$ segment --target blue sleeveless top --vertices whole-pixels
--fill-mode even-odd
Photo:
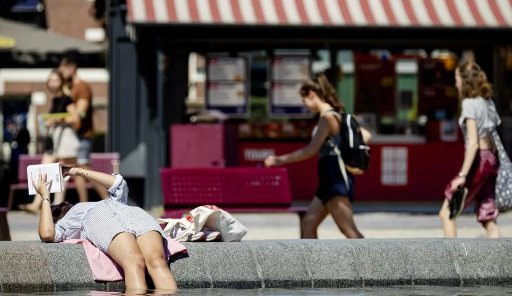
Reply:
[[[326,142],[324,142],[319,151],[319,157],[321,158],[327,156],[336,156],[336,155],[332,149],[327,143],[327,139],[326,138]],[[341,143],[341,138],[340,134],[335,134],[337,135],[330,135],[329,137],[337,147],[339,147]],[[339,114],[334,111],[329,111],[324,114],[333,114],[338,118],[339,118]],[[317,125],[313,130],[312,135],[313,137],[317,133],[318,127]]]

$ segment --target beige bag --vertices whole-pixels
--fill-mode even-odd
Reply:
[[[186,229],[174,240],[181,241],[186,241],[189,236],[198,233],[204,228],[208,228],[213,231],[219,231],[221,234],[221,241],[228,242],[238,242],[247,234],[248,230],[237,220],[229,213],[214,205],[203,205],[192,210],[186,218],[178,219],[158,219],[158,223],[167,223],[163,234],[169,235],[177,227],[183,227]]]
[[[158,218],[157,220],[159,224],[166,224],[166,225],[163,231],[165,235],[170,237],[179,242],[184,242],[189,241],[191,236],[195,234],[193,224],[185,218],[177,219],[162,219]],[[175,234],[179,232],[178,236]]]

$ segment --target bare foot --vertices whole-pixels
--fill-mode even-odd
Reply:
[[[33,204],[22,204],[18,206],[20,210],[26,211],[32,214],[38,215],[40,212],[40,211],[37,207],[32,205]]]

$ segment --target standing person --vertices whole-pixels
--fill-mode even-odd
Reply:
[[[93,127],[92,118],[92,91],[90,85],[80,79],[77,75],[77,63],[70,57],[66,57],[61,61],[59,69],[63,75],[69,82],[71,91],[71,95],[74,105],[69,107],[68,111],[71,115],[72,121],[72,125],[78,135],[79,141],[79,149],[76,163],[82,168],[89,169],[90,161],[90,154],[92,146]],[[79,198],[79,202],[86,202],[89,200],[86,180],[77,176],[74,180]],[[108,194],[102,187],[97,184],[92,184],[94,188],[102,199],[108,198]]]
[[[70,91],[65,82],[64,78],[57,68],[51,71],[46,84],[48,90],[53,96],[51,108],[49,112],[51,114],[62,113],[66,113],[68,105],[73,103],[70,96]],[[52,135],[52,133],[59,123],[63,123],[64,121],[60,119],[45,119],[44,125],[48,131],[48,135],[45,143],[42,163],[51,163],[57,161],[57,158],[54,154],[54,145]]]
[[[69,115],[68,117],[59,119],[47,119],[44,123],[46,127],[50,132],[45,143],[45,150],[43,156],[42,163],[47,163],[60,162],[64,164],[75,164],[77,160],[79,144],[78,138],[74,130],[70,125],[72,119]],[[73,105],[69,90],[65,83],[65,79],[57,69],[53,69],[50,74],[47,81],[47,89],[53,96],[52,105],[49,113],[66,113],[69,108]],[[19,208],[38,215],[40,209],[41,201],[35,197],[32,203],[25,205],[20,205]],[[64,200],[66,191],[55,193],[55,200],[59,203]]]
[[[339,112],[345,112],[344,108],[337,98],[334,87],[330,84],[325,75],[322,74],[313,80],[306,81],[300,88],[300,92],[304,105],[311,111],[320,115],[318,123],[313,132],[312,139],[307,146],[292,153],[280,156],[268,156],[264,163],[266,167],[280,166],[289,163],[302,161],[312,157],[319,152],[318,175],[319,183],[316,194],[303,220],[302,230],[303,228],[302,238],[316,239],[318,227],[326,217],[330,213],[342,233],[348,238],[364,238],[355,225],[351,204],[354,198],[354,176],[347,171],[349,187],[345,182],[335,153],[326,141],[330,138],[338,146],[341,142],[340,129],[341,125]],[[363,129],[363,135],[365,142],[369,142],[370,133]]]
[[[486,75],[475,62],[465,62],[456,69],[455,76],[456,85],[461,99],[462,111],[458,122],[464,134],[465,146],[464,160],[458,175],[449,183],[445,193],[445,199],[439,214],[443,223],[444,237],[456,237],[456,224],[455,220],[465,208],[474,202],[478,221],[482,224],[490,238],[500,238],[499,228],[496,221],[499,213],[494,201],[494,189],[499,163],[496,155],[494,142],[490,132],[502,123],[491,98],[492,90]]]
[[[107,254],[123,268],[126,286],[127,289],[143,290],[144,295],[147,289],[145,277],[146,268],[157,289],[163,289],[176,292],[177,286],[176,281],[170,270],[166,258],[167,241],[160,226],[155,219],[141,208],[128,206],[128,186],[121,175],[110,175],[99,172],[85,170],[81,168],[75,168],[63,167],[63,174],[71,176],[75,178],[79,176],[108,189],[110,194],[109,198],[98,202],[87,202],[74,205],[65,203],[54,206],[50,206],[48,188],[52,180],[47,180],[47,175],[39,175],[38,180],[31,180],[37,191],[36,198],[41,200],[42,206],[38,230],[41,241],[49,243],[57,243],[69,239],[84,239],[89,241],[102,251]]]

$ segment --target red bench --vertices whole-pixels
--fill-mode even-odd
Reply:
[[[302,231],[302,220],[308,207],[293,207],[288,174],[286,168],[273,168],[269,169],[251,168],[162,168],[160,172],[161,176],[165,212],[162,218],[171,218],[178,219],[197,206],[206,205],[216,205],[232,213],[296,213],[299,217]]]
[[[10,185],[10,189],[7,208],[10,210],[12,206],[13,197],[16,190],[28,190],[27,175],[27,166],[41,163],[42,159],[42,154],[36,154],[34,155],[20,155],[19,161],[18,178],[18,183]],[[119,164],[119,159],[120,157],[118,153],[90,153],[90,165],[92,170],[98,171],[110,174],[118,172]],[[76,189],[75,184],[71,181],[67,183],[66,188],[69,189]],[[92,188],[88,182],[87,187]]]

